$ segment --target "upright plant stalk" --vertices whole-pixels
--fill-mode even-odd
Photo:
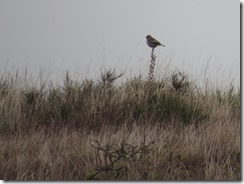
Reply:
[[[149,83],[151,83],[154,78],[154,71],[156,59],[156,56],[154,54],[154,49],[152,49],[151,56],[151,62],[149,68]]]
[[[152,84],[154,77],[154,71],[156,60],[156,56],[154,54],[154,49],[152,49],[151,56],[151,60],[149,68],[148,79],[148,80],[146,88],[147,97],[149,97],[152,93]]]

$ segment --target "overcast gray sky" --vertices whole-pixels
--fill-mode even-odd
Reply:
[[[41,68],[45,68],[52,73],[52,77],[60,77],[65,70],[69,70],[77,77],[99,77],[100,68],[115,68],[119,71],[124,70],[127,76],[142,74],[146,77],[150,58],[151,49],[146,44],[146,35],[150,34],[167,46],[155,48],[155,52],[157,56],[156,71],[157,77],[177,68],[194,76],[198,81],[202,81],[205,67],[208,66],[208,76],[213,81],[240,81],[240,1],[234,0],[207,0],[203,1],[197,0],[119,0],[34,0],[0,0],[0,73],[7,64],[7,69],[17,68],[22,69],[27,66],[30,72],[37,73]]]

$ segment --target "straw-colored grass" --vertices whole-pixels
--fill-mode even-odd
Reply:
[[[73,81],[67,72],[65,77],[64,84],[60,86],[45,82],[38,86],[23,82],[20,77],[15,78],[3,76],[0,82],[0,179],[9,180],[84,180],[88,179],[95,180],[240,180],[240,90],[235,91],[231,86],[225,90],[208,89],[203,92],[185,76],[183,81],[184,85],[173,86],[177,81],[176,72],[167,78],[150,82],[151,92],[147,93],[146,89],[147,82],[140,78],[131,79],[123,83],[115,85],[115,81],[121,76],[110,70],[103,74],[100,80]]]

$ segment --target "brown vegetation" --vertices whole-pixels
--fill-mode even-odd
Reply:
[[[147,92],[148,82],[139,77],[132,79],[115,86],[115,81],[122,75],[116,75],[115,70],[107,70],[101,76],[101,81],[85,80],[81,82],[75,81],[66,73],[64,84],[60,86],[51,83],[43,82],[38,86],[15,76],[3,76],[0,81],[0,179],[7,180],[240,180],[240,90],[236,91],[232,86],[225,90],[208,89],[204,91],[200,89],[184,74],[174,72],[170,77],[159,80],[152,80],[150,84],[150,93]]]

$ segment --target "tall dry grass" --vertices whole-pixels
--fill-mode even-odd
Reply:
[[[210,89],[203,91],[184,74],[175,72],[170,76],[156,81],[152,80],[149,95],[147,91],[147,82],[140,77],[129,79],[125,83],[115,84],[116,80],[122,76],[113,70],[108,70],[101,74],[101,79],[97,81],[92,80],[76,81],[71,79],[69,73],[65,75],[63,85],[55,85],[51,83],[42,83],[38,86],[24,82],[19,82],[21,78],[17,76],[3,76],[0,81],[0,179],[9,180],[82,180],[88,179],[95,180],[240,180],[240,89],[235,90],[232,86],[224,90]]]

